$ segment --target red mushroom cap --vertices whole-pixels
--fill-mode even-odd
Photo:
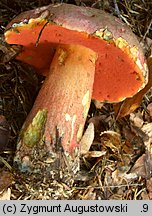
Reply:
[[[59,4],[57,5],[50,5],[26,12],[22,13],[9,24],[5,33],[6,41],[11,44],[19,44],[24,46],[23,50],[17,58],[36,67],[42,74],[46,74],[49,70],[50,65],[56,44],[78,44],[90,48],[98,54],[98,58],[96,64],[96,68],[92,98],[102,101],[113,102],[118,102],[123,100],[128,97],[131,97],[146,85],[148,77],[148,71],[144,56],[137,40],[135,36],[127,26],[118,19],[103,11],[91,8],[79,7],[68,4]],[[38,46],[35,45],[39,37]]]

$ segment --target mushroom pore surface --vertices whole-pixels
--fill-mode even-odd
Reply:
[[[96,64],[96,69],[94,81],[93,93],[92,97],[100,101],[115,102],[121,101],[128,97],[132,97],[136,93],[145,85],[146,81],[145,75],[143,73],[144,67],[142,62],[139,62],[138,56],[138,47],[134,46],[130,46],[123,38],[119,37],[118,41],[110,38],[113,36],[110,30],[100,30],[100,33],[90,34],[87,33],[82,30],[73,30],[69,25],[66,17],[65,22],[63,19],[64,27],[52,22],[48,22],[44,19],[31,19],[28,24],[20,24],[7,31],[5,35],[8,43],[13,43],[23,45],[23,50],[17,58],[30,64],[37,68],[43,75],[48,73],[52,57],[56,48],[57,44],[74,44],[83,46],[91,49],[98,54],[98,58]],[[83,14],[82,19],[82,25],[86,23],[87,15]],[[39,39],[38,46],[36,46],[36,42],[39,36],[40,32],[42,33]],[[67,5],[72,10],[77,9],[76,5],[75,7]],[[62,8],[67,6],[63,5],[59,6],[58,9]],[[89,20],[87,24],[91,26],[91,21]],[[41,31],[45,23],[46,25],[42,32]],[[135,49],[134,53],[129,50]],[[88,19],[92,19],[90,14]],[[101,37],[102,33],[106,35]],[[116,22],[117,26],[120,24]],[[120,46],[116,44],[122,44]],[[110,18],[108,21],[110,22]]]

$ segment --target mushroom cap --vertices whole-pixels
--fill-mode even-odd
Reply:
[[[148,71],[146,62],[142,50],[136,37],[128,27],[117,18],[101,10],[85,7],[80,7],[68,4],[63,4],[51,5],[46,6],[22,13],[13,20],[7,27],[5,34],[6,43],[23,45],[23,50],[16,58],[34,66],[41,73],[46,75],[48,73],[55,49],[58,44],[79,44],[93,50],[99,55],[96,64],[96,71],[94,80],[93,93],[92,98],[102,101],[111,102],[118,102],[123,100],[126,98],[131,97],[143,88],[146,84],[148,80]],[[36,42],[38,43],[36,47]]]

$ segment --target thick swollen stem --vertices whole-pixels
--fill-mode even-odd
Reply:
[[[65,151],[69,153],[73,152],[77,147],[82,135],[85,122],[88,112],[90,104],[93,86],[95,68],[95,64],[97,57],[95,52],[87,48],[77,45],[62,45],[57,48],[56,52],[50,67],[50,73],[46,79],[40,91],[33,107],[26,121],[22,130],[20,143],[17,155],[19,156],[21,150],[22,157],[24,155],[23,150],[20,148],[24,146],[24,151],[27,154],[32,152],[27,149],[31,149],[34,145],[38,143],[42,137],[45,139],[45,146],[49,152],[53,148],[51,147],[56,141],[56,137],[57,131],[60,137],[62,145]]]

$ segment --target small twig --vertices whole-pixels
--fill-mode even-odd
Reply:
[[[152,20],[151,20],[144,35],[142,40],[145,40],[147,34],[148,34],[152,24]]]
[[[129,26],[131,26],[131,25],[127,20],[125,17],[120,14],[120,18]]]
[[[120,12],[117,2],[117,0],[113,0],[116,14],[117,14],[120,19],[120,14],[121,16]]]

